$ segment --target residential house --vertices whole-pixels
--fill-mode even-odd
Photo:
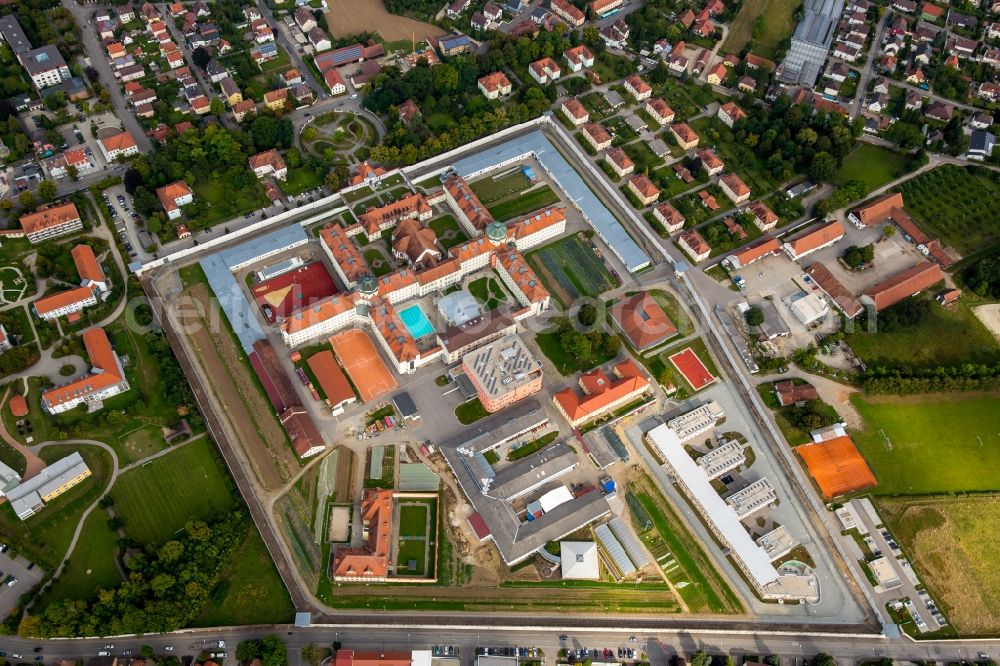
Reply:
[[[663,100],[659,98],[652,98],[647,100],[645,109],[659,125],[666,125],[670,123],[674,120],[675,114],[669,105]]]
[[[252,155],[248,159],[249,167],[257,178],[269,177],[273,177],[279,180],[286,180],[287,176],[287,167],[285,162],[279,152],[275,148]]]
[[[582,26],[586,18],[585,13],[574,5],[570,0],[550,0],[549,7],[552,12],[567,22],[571,27],[576,28]]]
[[[729,70],[724,63],[719,62],[707,71],[706,80],[709,84],[717,85],[721,85],[727,75]]]
[[[696,152],[696,158],[700,167],[705,170],[708,176],[713,176],[721,173],[724,169],[725,164],[711,148],[704,148]]]
[[[730,172],[722,176],[719,183],[720,187],[727,196],[732,200],[734,204],[738,204],[749,199],[751,192],[750,188],[742,181],[737,174]]]
[[[668,202],[664,202],[654,207],[653,211],[653,215],[659,222],[663,224],[668,233],[673,233],[682,229],[685,222],[684,216],[673,206]]]
[[[659,190],[648,177],[642,174],[637,174],[632,176],[628,183],[628,188],[643,206],[649,205],[656,202],[660,194]]]
[[[602,28],[599,32],[599,36],[605,44],[607,48],[620,49],[627,47],[630,30],[628,24],[624,21],[620,19],[613,23]]]
[[[181,207],[193,202],[193,192],[184,180],[179,180],[162,187],[156,189],[156,194],[160,201],[169,219],[173,220],[179,218],[182,214]]]
[[[236,82],[230,77],[226,77],[221,80],[219,85],[222,95],[226,100],[230,107],[244,100],[242,94]]]
[[[580,101],[575,98],[568,98],[560,105],[560,110],[573,126],[577,127],[589,121],[589,113]]]
[[[621,178],[633,172],[635,167],[634,163],[628,156],[623,149],[617,147],[613,147],[607,150],[605,158],[613,171]]]
[[[583,127],[582,135],[595,150],[599,152],[610,147],[613,139],[610,133],[601,125],[594,123],[585,123]]]
[[[304,33],[308,32],[317,26],[316,20],[310,8],[306,7],[299,7],[293,12],[294,20],[300,31]]]
[[[513,85],[503,72],[496,72],[480,78],[478,81],[478,86],[482,93],[489,99],[495,99],[510,94]]]
[[[336,69],[330,67],[323,75],[324,81],[331,93],[334,96],[346,93],[347,90],[345,81]]]
[[[278,111],[283,110],[286,105],[288,94],[287,89],[279,89],[265,93],[264,98],[264,105],[273,110]]]
[[[132,155],[138,154],[139,150],[136,140],[128,130],[124,130],[119,133],[103,138],[98,138],[98,144],[104,157],[107,162],[111,162],[121,157],[128,157]]]
[[[968,159],[982,161],[991,157],[994,148],[996,143],[996,138],[992,133],[982,130],[974,130],[971,134],[969,147],[967,153]]]
[[[679,234],[677,242],[680,247],[694,263],[698,263],[708,258],[711,252],[711,247],[696,230],[692,229]]]
[[[570,71],[577,72],[594,66],[594,57],[585,45],[580,45],[568,50],[563,53],[564,58],[568,64]]]
[[[560,78],[561,74],[561,69],[554,59],[546,57],[529,64],[529,71],[532,77],[539,83],[543,85],[554,81]]]
[[[728,127],[732,128],[738,120],[746,119],[747,115],[733,100],[720,105],[716,116]]]
[[[642,78],[637,75],[631,75],[625,78],[623,85],[626,91],[630,94],[638,101],[642,101],[650,98],[653,89]]]
[[[685,123],[674,123],[669,126],[669,131],[679,146],[686,151],[697,147],[700,139],[699,135]]]
[[[330,38],[327,33],[317,26],[308,32],[308,39],[315,52],[322,52],[332,48],[332,43]]]

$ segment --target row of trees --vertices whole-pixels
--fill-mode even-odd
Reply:
[[[966,364],[959,366],[945,366],[929,369],[893,368],[879,368],[871,370],[862,378],[862,387],[866,394],[873,395],[881,394],[908,395],[948,392],[993,391],[1000,388],[1000,365],[982,365]]]
[[[124,634],[128,633],[167,632],[188,626],[204,605],[222,573],[229,565],[235,551],[249,528],[249,520],[243,512],[227,514],[210,525],[200,521],[189,521],[179,536],[159,546],[148,546],[126,562],[128,578],[114,589],[102,589],[89,600],[65,600],[52,603],[40,612],[29,612],[22,620],[18,630],[21,635],[38,637]]]

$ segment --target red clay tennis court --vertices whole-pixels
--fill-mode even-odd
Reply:
[[[390,369],[386,366],[370,338],[362,329],[349,329],[336,334],[330,338],[330,342],[341,364],[358,390],[364,402],[369,402],[397,387],[397,383]]]
[[[809,444],[797,447],[796,450],[802,457],[810,474],[816,482],[825,498],[831,498],[875,485],[876,479],[850,437],[842,436],[819,443]]]
[[[270,323],[274,322],[277,317],[287,317],[293,312],[318,300],[337,293],[337,289],[331,276],[321,262],[315,262],[253,286],[252,290],[254,297]]]
[[[710,372],[694,351],[689,347],[668,357],[671,362],[683,376],[696,392],[715,381],[715,377]]]

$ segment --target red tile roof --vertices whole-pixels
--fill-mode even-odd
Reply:
[[[938,264],[924,261],[864,291],[863,295],[879,310],[889,307],[917,293],[926,289],[945,278]]]
[[[19,217],[19,221],[25,234],[32,234],[73,221],[81,219],[76,206],[70,202],[40,208],[37,212]]]
[[[615,380],[611,380],[600,367],[582,375],[579,382],[585,393],[582,397],[571,386],[556,393],[552,396],[572,422],[598,415],[611,404],[633,393],[648,389],[649,382],[630,357],[614,367]]]
[[[833,220],[828,223],[822,225],[796,238],[791,240],[787,243],[797,257],[824,246],[842,237],[845,233],[843,225],[837,220]]]
[[[677,328],[654,298],[646,292],[640,292],[615,304],[611,309],[611,314],[634,348],[640,351],[654,346],[666,340],[677,333]]]
[[[48,390],[42,396],[43,403],[51,407],[93,393],[110,388],[123,380],[117,360],[109,339],[103,328],[91,327],[83,333],[82,338],[91,367],[96,371],[68,384]]]

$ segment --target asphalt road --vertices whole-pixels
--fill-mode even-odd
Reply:
[[[62,0],[62,5],[70,11],[81,30],[84,47],[93,67],[99,72],[101,81],[108,89],[111,100],[119,118],[135,139],[141,152],[150,152],[152,145],[130,107],[124,99],[120,88],[107,61],[105,53],[99,41],[91,19],[97,7],[93,5],[82,6],[73,0]]]
[[[683,629],[653,632],[630,626],[624,621],[616,628],[587,629],[568,626],[556,629],[533,627],[496,627],[497,622],[475,626],[430,627],[418,624],[397,623],[368,627],[333,625],[300,628],[289,626],[194,630],[151,636],[39,641],[13,637],[4,640],[5,651],[33,658],[35,647],[43,647],[45,660],[50,663],[56,659],[94,657],[108,645],[114,645],[112,653],[121,656],[127,649],[137,655],[142,645],[150,645],[157,654],[196,655],[204,649],[218,651],[217,640],[225,640],[226,664],[235,663],[235,647],[240,640],[278,633],[289,649],[289,664],[300,664],[298,650],[306,644],[329,646],[336,641],[346,648],[361,650],[431,649],[435,645],[457,645],[463,666],[473,663],[475,647],[527,646],[540,648],[545,652],[547,664],[554,664],[559,648],[606,648],[630,647],[645,650],[654,666],[665,666],[673,654],[690,654],[700,649],[717,654],[740,655],[781,655],[783,665],[824,652],[833,655],[842,665],[884,656],[897,660],[953,661],[975,659],[979,653],[990,653],[1000,649],[1000,641],[934,642],[914,642],[907,639],[889,641],[879,636],[780,633],[765,631],[707,632]],[[567,641],[558,640],[561,635],[567,635]]]

